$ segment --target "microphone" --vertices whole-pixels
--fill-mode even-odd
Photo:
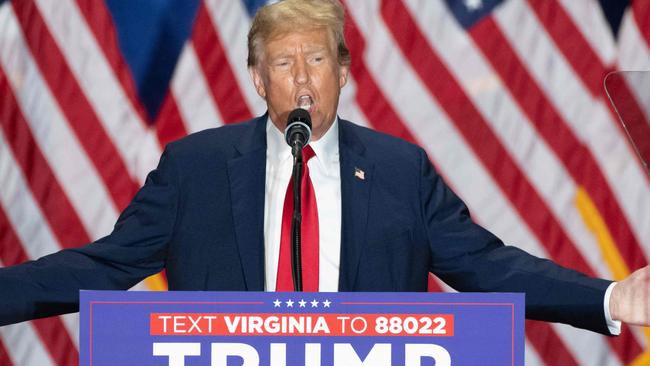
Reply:
[[[285,140],[292,148],[292,153],[294,157],[301,152],[303,147],[308,144],[311,138],[311,128],[312,126],[310,114],[307,110],[300,108],[296,108],[289,114],[285,131]]]
[[[285,140],[291,146],[293,158],[293,170],[292,174],[293,186],[293,200],[294,206],[292,218],[291,233],[291,254],[292,276],[295,291],[302,292],[302,272],[301,249],[301,224],[302,220],[301,205],[301,179],[303,167],[302,151],[303,147],[309,143],[311,136],[311,128],[312,126],[310,114],[307,110],[300,108],[296,108],[289,114],[285,131]]]

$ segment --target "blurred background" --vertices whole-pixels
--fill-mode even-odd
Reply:
[[[511,244],[594,276],[618,279],[647,264],[650,252],[650,179],[639,156],[650,151],[650,88],[623,81],[616,83],[616,92],[634,116],[626,127],[640,137],[633,149],[603,86],[606,74],[619,70],[650,70],[650,0],[595,0],[348,0],[347,42],[352,54],[351,80],[344,89],[339,110],[340,117],[420,144],[448,183],[469,205],[474,219]],[[246,68],[246,36],[253,13],[265,0],[0,0],[0,266],[9,266],[68,247],[80,246],[109,233],[119,214],[154,167],[165,144],[190,133],[263,114],[265,106],[252,87]],[[650,365],[649,330],[624,327],[622,336],[609,338],[561,325],[527,321],[526,365]],[[0,328],[0,365],[77,365],[78,316],[74,314]],[[165,290],[165,279],[162,273],[141,283],[136,289]],[[432,291],[451,290],[432,276],[429,284]]]

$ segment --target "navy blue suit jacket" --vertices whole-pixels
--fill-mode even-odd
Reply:
[[[145,184],[122,214],[111,234],[82,248],[67,250],[16,267],[0,269],[0,324],[77,310],[79,289],[125,289],[166,267],[170,290],[262,291],[264,287],[264,244],[263,240],[266,151],[266,115],[247,122],[199,132],[168,145],[156,170],[150,173]],[[529,318],[563,322],[607,334],[603,311],[604,292],[609,282],[590,278],[502,243],[498,238],[471,221],[467,208],[438,176],[422,149],[406,142],[341,120],[339,124],[339,141],[341,176],[342,226],[339,291],[427,291],[427,274],[431,271],[459,291],[501,291],[526,293],[526,313]],[[365,180],[355,177],[355,169],[364,170]]]

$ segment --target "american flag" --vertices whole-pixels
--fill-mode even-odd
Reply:
[[[650,181],[602,87],[605,74],[617,70],[650,70],[650,1],[546,0],[346,0],[348,18],[346,37],[352,53],[351,80],[342,92],[339,116],[422,145],[452,188],[467,202],[475,219],[510,244],[595,276],[618,279],[647,264],[650,252]],[[106,235],[147,174],[154,167],[165,144],[186,134],[263,114],[266,106],[254,91],[246,69],[246,36],[252,16],[263,0],[122,1],[118,0],[0,0],[0,266],[12,265],[68,247],[78,246]],[[526,325],[526,365],[650,365],[650,330],[624,326],[622,336],[610,338],[562,325],[528,321]],[[77,315],[67,315],[0,328],[0,365],[77,365]],[[634,121],[633,129],[650,136],[650,109],[633,97],[642,89],[626,88],[631,104],[644,118]],[[138,289],[165,289],[164,277],[158,275],[144,281]],[[430,279],[431,290],[451,290],[436,279]],[[640,150],[650,149],[650,138],[641,140]]]

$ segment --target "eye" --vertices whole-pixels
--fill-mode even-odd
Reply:
[[[317,64],[321,63],[325,60],[324,56],[318,55],[310,58],[311,63],[313,64]]]

